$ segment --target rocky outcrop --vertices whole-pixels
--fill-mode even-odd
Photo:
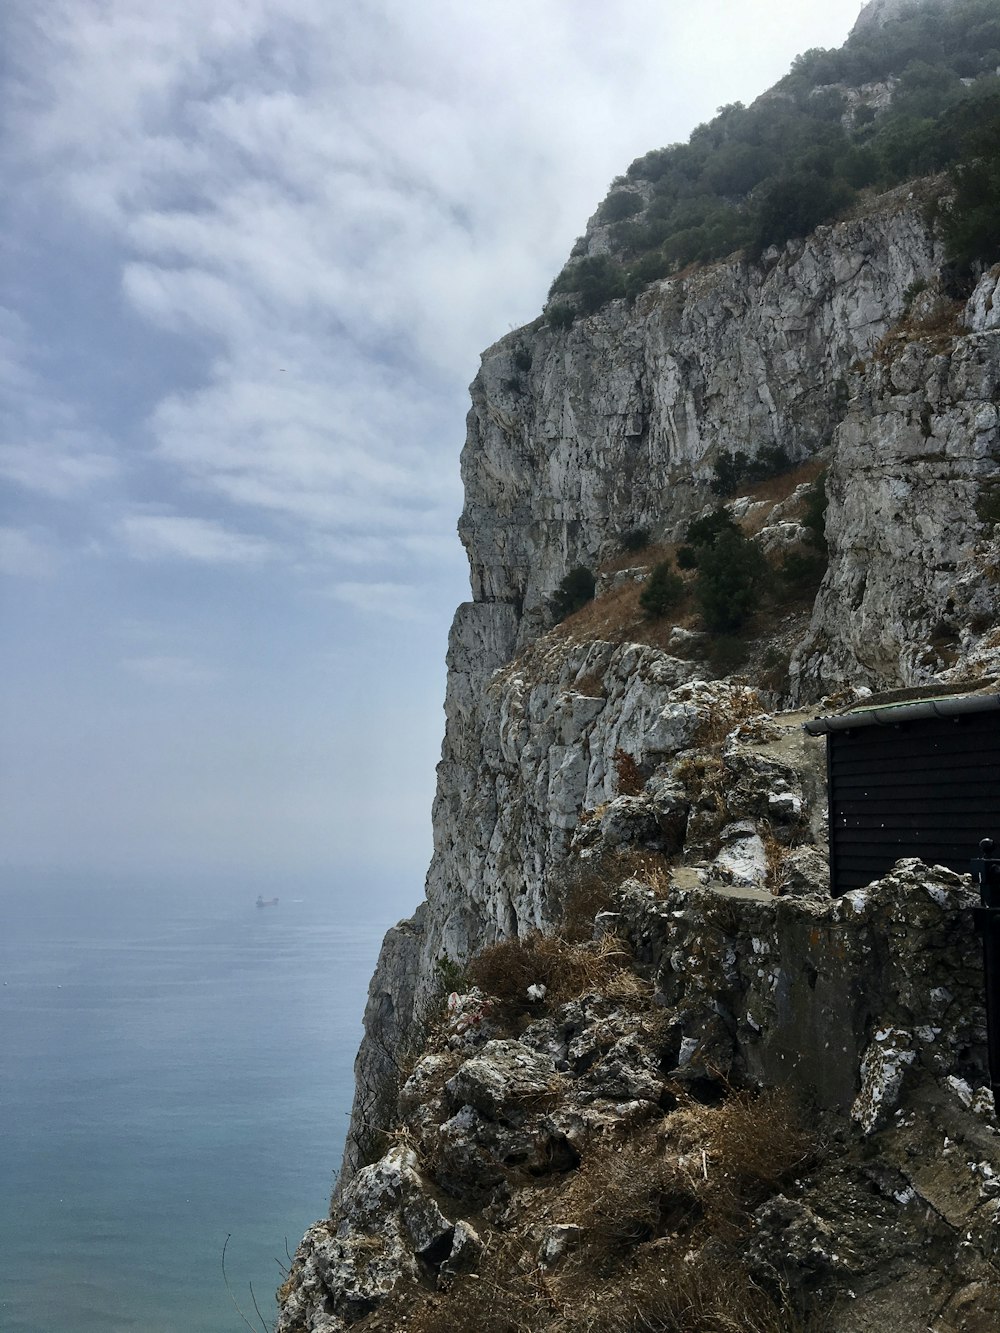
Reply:
[[[819,593],[810,630],[797,655],[795,670],[799,690],[807,696],[844,679],[882,689],[960,677],[974,655],[985,670],[983,637],[993,629],[997,612],[996,548],[993,530],[981,517],[983,499],[1000,480],[1000,437],[997,404],[1000,399],[1000,346],[993,303],[997,275],[988,274],[964,310],[932,289],[919,298],[904,325],[887,338],[853,374],[851,408],[836,433],[829,476],[827,530],[831,549],[830,568]]]
[[[890,1312],[940,1312],[934,1329],[986,1333],[1000,1313],[993,1237],[1000,1206],[1000,1143],[983,1077],[982,972],[968,879],[907,860],[877,883],[835,901],[820,893],[780,897],[747,886],[672,882],[654,891],[635,878],[623,881],[612,910],[597,917],[595,942],[535,954],[539,977],[558,984],[557,951],[589,981],[575,999],[549,1002],[547,985],[509,983],[519,956],[493,974],[502,994],[454,995],[402,1091],[392,1147],[345,1186],[335,1219],[312,1228],[300,1247],[285,1292],[283,1331],[464,1327],[466,1305],[488,1287],[492,1319],[502,1328],[507,1302],[517,1302],[522,1328],[567,1329],[555,1313],[572,1294],[574,1317],[601,1331],[620,1326],[601,1313],[602,1301],[626,1306],[647,1267],[669,1281],[672,1238],[679,1234],[687,1265],[745,1266],[746,1287],[723,1291],[727,1314],[738,1315],[749,1290],[777,1317],[811,1320],[822,1311],[828,1333],[874,1332]],[[822,1143],[808,1131],[788,1094],[806,1098],[826,1137]],[[783,1088],[782,1098],[734,1092],[735,1088]]]

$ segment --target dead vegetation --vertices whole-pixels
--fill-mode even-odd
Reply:
[[[432,1294],[409,1290],[364,1325],[374,1333],[405,1328],[415,1333],[795,1333],[803,1327],[780,1289],[769,1290],[742,1262],[742,1248],[751,1229],[753,1210],[807,1163],[817,1147],[796,1105],[786,1094],[730,1092],[716,1107],[685,1100],[659,1124],[632,1140],[598,1143],[562,1183],[537,1195],[510,1230],[491,1231],[476,1272],[454,1277],[446,1291]]]
[[[525,936],[502,941],[485,949],[470,962],[467,971],[468,983],[484,991],[493,1001],[493,1016],[513,1023],[539,1006],[528,994],[528,987],[544,985],[546,1006],[558,1005],[588,993],[599,993],[608,999],[629,999],[645,993],[646,988],[630,966],[631,955],[622,940],[609,935],[596,942],[578,943],[536,931]]]
[[[612,757],[616,772],[618,794],[623,795],[638,795],[643,789],[645,785],[645,778],[635,758],[623,749],[619,747],[614,753]]]

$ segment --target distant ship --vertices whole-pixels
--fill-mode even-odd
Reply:
[[[259,894],[256,901],[257,908],[269,907],[278,905],[279,900],[277,896],[269,899],[265,899]]]

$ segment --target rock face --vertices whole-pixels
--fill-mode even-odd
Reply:
[[[489,348],[476,381],[463,462],[467,501],[460,527],[469,552],[475,601],[458,609],[449,643],[446,730],[434,810],[434,855],[427,882],[427,902],[413,922],[392,933],[371,988],[367,1041],[358,1062],[358,1102],[345,1162],[348,1175],[358,1159],[356,1139],[400,1050],[410,1042],[442,957],[461,960],[485,941],[551,923],[549,875],[564,857],[581,812],[617,795],[614,755],[620,750],[649,766],[684,745],[684,702],[667,696],[705,668],[644,646],[543,637],[549,597],[569,567],[598,563],[634,527],[673,537],[709,497],[708,482],[719,453],[780,445],[797,459],[821,452],[829,458],[828,569],[809,626],[792,659],[792,696],[807,701],[848,681],[877,689],[945,681],[1000,669],[993,633],[999,556],[993,530],[978,517],[985,485],[1000,474],[997,414],[1000,362],[995,310],[996,274],[986,275],[964,311],[942,295],[933,278],[940,259],[919,198],[906,189],[882,200],[868,217],[828,227],[765,258],[761,268],[724,262],[684,279],[656,283],[630,308],[621,300],[565,331],[531,325]],[[779,515],[759,536],[771,554],[792,547],[803,529]]]
[[[518,612],[517,646],[524,646],[546,625],[545,601],[569,567],[595,564],[617,548],[619,534],[635,527],[670,535],[706,501],[714,462],[722,453],[780,447],[799,460],[827,447],[848,406],[850,367],[866,356],[901,315],[909,287],[932,276],[940,257],[923,217],[923,203],[904,192],[864,219],[820,228],[808,239],[768,253],[760,267],[737,261],[720,263],[686,277],[655,283],[631,307],[619,300],[563,332],[544,326],[513,333],[486,351],[475,383],[462,468],[467,498],[459,529],[468,550],[476,603],[507,603]]]
[[[671,1329],[657,1273],[689,1267],[688,1304],[711,1246],[702,1225],[740,1213],[730,1309],[744,1311],[746,1327],[783,1328],[827,1310],[830,1333],[898,1326],[984,1333],[1000,1321],[993,1229],[1000,1209],[1000,1155],[984,1084],[982,980],[968,880],[909,861],[871,887],[831,902],[826,881],[824,751],[784,706],[856,701],[876,690],[949,687],[1000,672],[997,602],[1000,566],[1000,273],[985,273],[967,303],[950,298],[919,186],[873,202],[864,214],[765,254],[757,267],[736,259],[652,285],[631,305],[620,300],[560,331],[539,321],[488,348],[474,386],[462,467],[473,602],[458,608],[449,645],[446,720],[425,904],[388,934],[369,994],[352,1123],[334,1212],[307,1235],[282,1294],[281,1333],[400,1328],[410,1301],[420,1329],[454,1328],[445,1295],[453,1286],[474,1313],[476,1285],[512,1304],[497,1327],[553,1328],[563,1282],[604,1271],[612,1294],[624,1271],[652,1276],[643,1307]],[[710,479],[721,455],[780,450],[795,462],[826,462],[828,566],[811,609],[772,624],[754,662],[791,651],[787,682],[762,693],[708,665],[709,634],[690,618],[649,644],[568,624],[552,630],[547,602],[570,568],[601,566],[597,607],[636,592],[654,557],[615,564],[623,534],[640,528],[668,544],[710,503]],[[764,1177],[713,1169],[775,1088],[806,1100],[828,1135],[821,1164],[810,1149]],[[805,482],[783,496],[737,496],[728,509],[775,567],[808,547]],[[611,1151],[660,1184],[618,1233],[584,1196],[592,1176],[610,1198],[624,1197]],[[463,968],[482,948],[515,940],[536,971],[471,986]],[[586,1328],[617,1330],[593,1289]],[[539,950],[534,932],[565,935],[559,960]],[[892,0],[875,0],[858,22],[878,22]],[[525,1273],[550,1303],[532,1306]],[[778,1304],[765,1321],[753,1293]]]
[[[883,1328],[886,1317],[939,1315],[934,1329],[986,1333],[1000,1314],[1000,1284],[991,1260],[1000,1201],[1000,1151],[990,1095],[973,1087],[982,1078],[982,971],[968,878],[905,860],[880,881],[833,901],[817,892],[793,898],[715,883],[653,891],[635,879],[623,882],[614,911],[598,919],[598,942],[536,951],[534,964],[559,988],[559,962],[585,967],[589,983],[575,1000],[546,1002],[544,985],[520,995],[497,976],[502,995],[455,995],[401,1093],[393,1145],[345,1185],[334,1220],[318,1224],[304,1238],[285,1289],[282,1331],[466,1327],[467,1304],[490,1292],[480,1327],[508,1327],[513,1301],[522,1327],[563,1329],[552,1313],[567,1298],[587,1328],[612,1329],[632,1301],[648,1318],[650,1295],[634,1295],[651,1266],[661,1287],[676,1261],[675,1238],[694,1273],[705,1263],[741,1272],[745,1287],[720,1288],[727,1316],[823,1319],[833,1333]],[[806,1097],[827,1138],[822,1150],[787,1096]],[[782,1088],[782,1094],[736,1095],[734,1087]],[[713,1211],[722,1206],[726,1224],[713,1231]]]

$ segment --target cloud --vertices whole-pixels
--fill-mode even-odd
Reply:
[[[395,582],[342,581],[334,585],[330,591],[333,598],[367,615],[401,621],[424,621],[430,619],[420,588],[410,584]]]
[[[165,655],[153,655],[124,659],[121,664],[124,670],[148,684],[155,686],[182,687],[199,686],[213,683],[221,677],[218,671],[190,658]]]
[[[435,560],[434,539],[452,530],[461,503],[457,465],[466,383],[480,349],[506,327],[537,314],[547,286],[612,177],[635,155],[684,134],[719,101],[758,92],[800,46],[817,44],[821,18],[789,0],[681,8],[658,0],[631,0],[609,26],[605,7],[588,0],[515,0],[495,6],[440,0],[404,7],[382,0],[344,0],[332,25],[326,0],[180,0],[159,9],[144,0],[52,0],[45,6],[13,0],[12,51],[19,70],[5,97],[11,126],[5,164],[21,193],[103,236],[112,249],[125,310],[155,330],[201,349],[201,383],[151,382],[147,434],[106,447],[35,384],[21,390],[21,424],[0,451],[0,469],[23,486],[68,499],[108,480],[122,467],[144,493],[162,494],[165,485],[198,493],[203,506],[240,510],[241,538],[201,558],[257,559],[270,541],[300,542],[306,568],[321,550],[350,564],[360,538],[391,554],[407,542],[413,558]],[[854,17],[855,0],[838,0],[821,19],[835,39]],[[163,551],[172,541],[147,526],[146,540]],[[701,46],[704,63],[676,58]]]
[[[58,570],[59,560],[58,553],[50,541],[32,532],[13,527],[0,527],[0,574],[19,577],[38,578],[49,578]]]
[[[0,476],[24,489],[57,500],[72,500],[117,477],[121,469],[111,442],[98,432],[85,428],[76,409],[53,392],[34,363],[41,358],[25,322],[17,312],[0,305],[0,418],[3,432],[0,438]]]
[[[180,560],[208,564],[256,565],[273,558],[278,552],[273,544],[263,539],[228,530],[219,523],[195,517],[137,515],[121,519],[119,530],[129,552],[141,560]]]

